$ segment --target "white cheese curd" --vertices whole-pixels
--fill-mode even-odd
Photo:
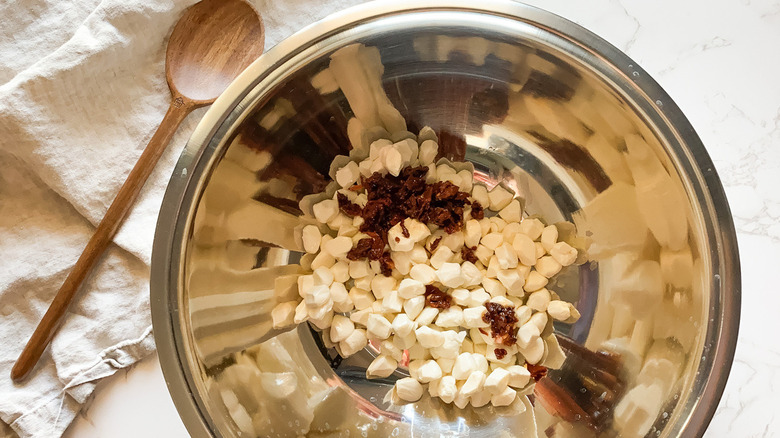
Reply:
[[[549,315],[554,319],[560,321],[566,321],[571,315],[571,309],[570,311],[571,304],[560,300],[554,300],[549,303],[546,310]]]
[[[492,394],[488,391],[480,391],[470,396],[470,400],[472,407],[481,407],[487,405],[491,400]]]
[[[508,205],[499,211],[498,215],[504,220],[508,223],[517,223],[521,221],[522,215],[522,211],[519,200],[514,199],[509,202]]]
[[[527,322],[521,326],[517,333],[517,345],[522,348],[527,348],[535,339],[540,338],[541,332],[535,323]]]
[[[427,326],[433,323],[437,316],[439,312],[439,310],[435,308],[429,307],[424,307],[420,313],[415,320],[418,325],[422,327],[423,326]]]
[[[508,294],[515,296],[523,296],[523,290],[526,285],[526,281],[517,269],[507,269],[503,270],[499,270],[497,276],[498,279],[507,291]]]
[[[444,334],[425,325],[423,325],[415,330],[415,333],[418,343],[425,348],[432,348],[439,347],[443,345],[445,340]]]
[[[537,260],[535,243],[530,237],[522,233],[518,233],[513,240],[512,245],[520,262],[524,265],[529,266],[533,266]]]
[[[369,315],[366,326],[368,337],[372,339],[387,339],[392,332],[392,324],[382,315],[377,313],[373,313]]]
[[[499,232],[491,232],[483,237],[479,243],[492,251],[494,251],[499,246],[503,243],[503,234]]]
[[[423,264],[415,264],[411,269],[409,274],[412,279],[417,281],[424,285],[430,284],[437,280],[436,270],[430,266]]]
[[[386,277],[383,275],[376,275],[371,281],[371,290],[376,298],[377,299],[382,299],[391,291],[395,289],[397,283],[395,278],[391,277]]]
[[[458,392],[458,389],[456,385],[456,381],[454,377],[450,375],[444,375],[441,379],[438,386],[438,396],[443,402],[448,403],[452,403],[454,400]]]
[[[349,161],[345,166],[336,171],[336,181],[340,186],[344,188],[348,188],[355,184],[361,176],[359,167],[357,163],[353,161]]]
[[[533,292],[538,290],[546,286],[548,282],[548,278],[533,269],[528,276],[523,287],[526,292]]]
[[[414,402],[420,399],[424,391],[422,384],[411,376],[397,380],[395,384],[394,389],[399,398],[408,402]]]
[[[509,374],[508,385],[515,388],[523,388],[529,383],[531,376],[529,372],[526,367],[518,365],[512,365],[506,368]]]
[[[339,342],[345,340],[355,329],[354,322],[350,319],[342,315],[334,315],[331,325],[329,334],[332,342]]]
[[[519,352],[525,357],[527,363],[532,364],[537,364],[541,359],[544,353],[545,344],[542,339],[537,337],[529,343],[529,345],[525,347],[519,348]]]
[[[502,393],[508,385],[510,374],[506,369],[502,368],[496,368],[487,376],[484,382],[484,389],[489,391],[494,394]]]
[[[454,254],[451,249],[445,246],[440,245],[433,254],[430,259],[430,265],[435,269],[439,269],[446,263],[450,262]]]
[[[401,312],[404,300],[400,298],[397,290],[392,290],[383,298],[382,303],[383,313],[393,313],[393,314]]]
[[[472,307],[462,310],[463,320],[463,325],[467,328],[476,328],[487,327],[490,325],[484,321],[483,316],[488,310],[483,306],[479,306],[477,307]]]
[[[336,262],[331,268],[330,266],[330,270],[333,275],[334,281],[340,283],[345,283],[350,279],[349,274],[349,263],[343,260]]]
[[[560,272],[563,266],[554,257],[550,256],[541,256],[536,262],[534,266],[535,270],[547,278],[551,278]]]
[[[456,288],[462,285],[466,281],[461,271],[461,266],[456,263],[444,263],[436,272],[436,276],[443,285],[452,288]]]
[[[394,333],[403,337],[409,335],[416,327],[415,322],[405,313],[400,313],[395,316],[391,324]]]
[[[491,298],[490,294],[488,294],[484,288],[478,288],[472,290],[469,298],[468,307],[477,307],[483,304]]]
[[[459,327],[464,325],[464,312],[459,306],[453,306],[449,308],[440,312],[437,317],[435,321],[435,325],[444,328],[455,327]]]
[[[319,285],[310,289],[304,298],[304,303],[305,301],[307,307],[312,308],[318,308],[323,306],[330,298],[329,286]]]
[[[464,261],[461,265],[461,274],[464,279],[463,287],[470,287],[479,285],[481,282],[482,274],[478,267],[472,263],[468,261]]]
[[[332,272],[329,268],[321,267],[314,270],[312,274],[312,278],[315,285],[319,285],[330,286],[334,279],[334,276]]]
[[[520,223],[520,232],[528,236],[531,240],[535,241],[539,239],[542,233],[545,226],[539,219],[533,218],[525,218]]]
[[[551,300],[550,292],[547,289],[543,288],[539,290],[530,294],[525,304],[531,309],[540,312],[545,312]]]
[[[518,264],[518,257],[512,245],[511,245],[505,241],[502,245],[495,249],[495,256],[501,269],[507,269],[516,268]]]
[[[390,251],[390,257],[395,265],[393,268],[401,275],[409,275],[409,272],[412,268],[412,251]]]
[[[342,352],[346,356],[350,356],[365,348],[368,340],[366,336],[366,331],[362,329],[356,329],[343,341],[339,342],[339,346]]]
[[[483,372],[478,370],[472,372],[468,377],[462,386],[460,390],[462,395],[472,397],[483,389],[486,378],[486,374]]]
[[[312,207],[314,215],[318,222],[326,224],[338,214],[339,210],[337,201],[331,199],[327,199],[320,202],[316,204]]]
[[[536,325],[540,332],[543,332],[549,320],[547,313],[543,312],[535,312],[531,317],[528,322]]]
[[[541,243],[545,250],[549,252],[552,247],[557,243],[558,235],[558,229],[553,225],[547,225],[543,230],[541,236]]]
[[[407,335],[403,336],[396,334],[393,338],[393,343],[400,349],[404,350],[412,348],[416,343],[416,337],[414,331],[412,330]]]
[[[442,370],[443,374],[450,374],[452,371],[452,367],[453,369],[455,359],[453,358],[445,358],[441,357],[436,359],[437,362]]]
[[[301,301],[295,308],[294,317],[294,323],[299,324],[308,320],[309,319],[307,307],[305,301]]]
[[[367,260],[358,260],[349,262],[348,273],[349,277],[355,279],[362,278],[368,276],[371,272],[369,264]]]
[[[530,320],[532,314],[532,310],[528,306],[525,305],[521,306],[515,306],[515,315],[518,320],[517,326],[521,326]]]
[[[568,266],[572,264],[576,260],[577,256],[577,250],[565,242],[557,242],[548,249],[549,252],[552,257],[563,266]]]
[[[457,380],[463,380],[467,379],[470,374],[477,370],[476,362],[473,357],[471,353],[467,352],[463,352],[458,355],[454,362],[453,367],[451,373]]]
[[[397,369],[397,361],[388,355],[380,354],[371,362],[366,371],[367,378],[377,377],[381,378],[388,377]]]
[[[507,406],[511,404],[515,400],[517,393],[515,390],[507,386],[502,392],[495,394],[491,395],[490,403],[494,406],[500,407],[501,406]]]
[[[425,298],[422,296],[418,296],[407,300],[406,301],[403,306],[403,310],[409,318],[415,320],[419,316],[423,309],[425,304]]]
[[[294,319],[296,308],[298,305],[297,301],[290,301],[288,302],[281,303],[274,307],[271,313],[273,328],[283,328],[294,324]]]
[[[421,383],[427,383],[432,381],[441,379],[443,374],[441,368],[435,360],[427,360],[421,365],[417,371],[418,377],[418,381]]]
[[[369,308],[375,300],[373,295],[371,292],[361,289],[357,287],[354,287],[349,291],[348,295],[354,306],[356,310],[361,310]]]
[[[471,293],[468,289],[462,288],[459,288],[451,290],[450,295],[456,305],[464,307],[468,306],[470,302]]]
[[[316,253],[319,249],[322,237],[318,227],[314,225],[308,225],[303,228],[302,233],[302,240],[303,246],[305,251],[309,253]]]
[[[546,225],[539,218],[523,218],[523,199],[501,184],[490,189],[474,179],[473,166],[437,158],[439,151],[436,134],[430,127],[424,127],[417,137],[391,117],[385,126],[352,132],[349,139],[359,141],[360,149],[335,159],[328,174],[334,179],[322,194],[309,196],[301,205],[307,224],[296,228],[296,239],[306,253],[301,259],[302,274],[293,279],[270,314],[274,328],[283,328],[308,321],[322,331],[323,342],[345,358],[356,353],[373,341],[380,351],[365,371],[368,378],[389,378],[406,358],[410,377],[397,380],[391,393],[393,402],[416,402],[426,392],[458,407],[509,406],[518,398],[518,392],[532,381],[525,363],[549,366],[547,344],[540,334],[549,332],[551,320],[573,322],[580,316],[575,307],[544,287],[564,268],[577,262],[579,250],[560,239],[556,225]],[[391,259],[371,260],[349,253],[362,240],[375,235],[359,215],[352,217],[338,207],[340,195],[362,208],[368,202],[368,192],[360,183],[375,172],[398,177],[407,166],[427,166],[425,182],[449,181],[470,196],[465,206],[462,228],[454,230],[407,217],[388,229],[382,255]],[[488,308],[496,303],[514,310],[517,321],[514,327],[517,342],[510,346],[501,343],[502,337],[491,332]],[[482,220],[470,217],[474,201],[485,209]],[[664,273],[676,285],[678,274],[666,265]],[[428,296],[430,288],[436,288],[435,299]],[[562,363],[561,352],[553,362]]]

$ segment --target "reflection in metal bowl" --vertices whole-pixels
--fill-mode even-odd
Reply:
[[[289,38],[248,69],[206,114],[179,161],[161,211],[153,257],[152,287],[155,334],[165,375],[180,413],[192,436],[497,436],[594,436],[602,434],[677,436],[703,434],[724,386],[735,344],[739,306],[739,273],[733,228],[719,181],[698,138],[668,96],[621,53],[587,31],[550,14],[519,4],[487,1],[476,7],[454,0],[449,4],[365,5],[334,16]],[[296,298],[302,247],[295,234],[315,192],[333,196],[331,161],[358,145],[395,134],[414,135],[425,125],[435,128],[445,158],[473,162],[476,179],[490,186],[501,183],[522,195],[527,213],[554,222],[570,220],[589,238],[591,263],[562,271],[553,287],[563,299],[576,303],[582,317],[576,324],[555,324],[568,360],[537,384],[537,403],[460,410],[426,397],[414,405],[395,406],[385,397],[394,379],[366,381],[364,372],[373,355],[368,349],[343,361],[335,358],[306,325],[284,333],[272,328],[270,311],[276,304]]]

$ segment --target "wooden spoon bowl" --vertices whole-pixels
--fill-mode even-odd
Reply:
[[[258,15],[247,3],[237,0],[205,0],[188,9],[176,25],[169,40],[166,55],[166,75],[168,84],[173,94],[178,94],[198,107],[212,103],[243,70],[264,52],[264,26]]]

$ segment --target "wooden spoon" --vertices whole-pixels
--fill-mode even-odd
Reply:
[[[171,93],[170,106],[161,123],[115,198],[77,262],[60,289],[12,369],[11,378],[16,382],[23,380],[34,367],[59,326],[80,285],[109,244],[122,222],[129,212],[141,189],[182,120],[194,109],[212,103],[243,70],[263,53],[264,45],[264,27],[261,19],[251,6],[239,0],[205,0],[189,8],[175,26],[168,43],[166,55],[166,77]]]

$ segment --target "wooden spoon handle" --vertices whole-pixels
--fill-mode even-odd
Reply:
[[[170,106],[161,123],[116,196],[72,270],[69,274],[11,370],[11,378],[16,382],[23,380],[37,363],[60,324],[70,304],[84,279],[88,275],[95,263],[111,242],[113,237],[132,207],[142,188],[181,122],[195,106],[187,100],[177,97],[172,99]]]

